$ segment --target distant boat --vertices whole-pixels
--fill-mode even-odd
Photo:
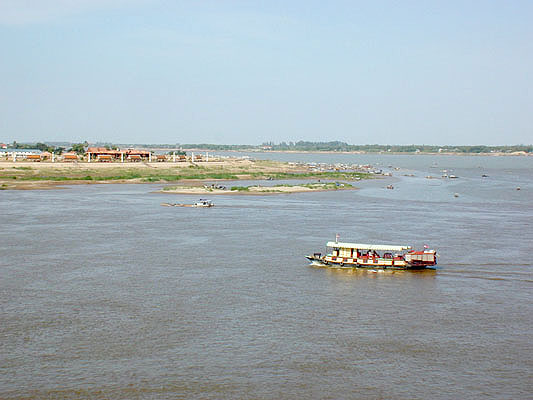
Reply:
[[[214,207],[214,203],[212,201],[204,199],[200,199],[200,200],[192,204],[172,203],[161,203],[162,206],[177,207],[186,207],[201,208],[205,208]]]
[[[194,203],[193,207],[213,207],[214,205],[212,201],[210,200],[204,199],[200,199],[200,200],[195,203]]]

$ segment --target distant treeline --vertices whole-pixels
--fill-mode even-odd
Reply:
[[[61,154],[65,149],[65,147],[55,146],[44,143],[39,142],[35,143],[17,143],[15,140],[13,143],[8,145],[9,148],[20,149],[37,149],[43,151],[53,152],[57,154]]]
[[[259,146],[249,145],[226,145],[204,144],[184,144],[180,146],[185,149],[192,148],[211,150],[256,150],[279,151],[325,151],[354,152],[358,151],[365,152],[420,153],[500,153],[507,153],[520,152],[533,153],[533,145],[493,146],[478,145],[464,146],[411,145],[353,145],[340,141],[320,142],[298,141],[296,142],[282,142],[278,144],[271,142],[266,142]]]
[[[178,146],[184,149],[196,149],[211,150],[228,151],[251,150],[256,150],[261,148],[261,146],[253,145],[232,145],[210,144],[182,144]]]
[[[291,142],[278,143],[266,142],[259,145],[235,145],[213,144],[160,144],[128,145],[142,148],[195,149],[218,151],[324,151],[381,153],[385,152],[398,153],[463,153],[468,154],[491,153],[511,153],[518,152],[533,153],[533,145],[489,146],[482,145],[460,146],[414,145],[381,145],[377,144],[367,145],[354,145],[339,141],[319,142],[301,141]],[[13,148],[35,148],[45,151],[60,153],[66,149],[82,154],[89,144],[87,142],[81,143],[73,143],[64,147],[41,143],[19,143],[15,142],[7,146]],[[98,146],[110,148],[117,148],[112,144],[108,143],[102,144],[98,142]]]
[[[57,154],[62,154],[67,148],[69,151],[73,151],[79,154],[85,154],[85,149],[88,144],[87,142],[83,143],[72,143],[69,145],[61,146],[57,146],[50,144],[40,142],[34,143],[18,143],[14,140],[13,143],[8,145],[9,148],[18,149],[37,149],[39,150]]]

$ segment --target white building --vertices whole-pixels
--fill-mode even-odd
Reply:
[[[42,151],[38,149],[17,149],[10,148],[6,149],[0,149],[0,158],[13,158],[13,157],[22,159],[29,155],[39,155],[43,152]]]

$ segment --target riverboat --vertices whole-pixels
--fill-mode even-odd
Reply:
[[[200,200],[192,204],[171,203],[162,203],[161,206],[178,207],[183,207],[204,208],[214,207],[214,204],[212,201],[204,199],[200,199]]]
[[[315,265],[318,265],[347,268],[391,269],[410,270],[424,269],[437,265],[437,255],[435,250],[429,250],[426,245],[422,251],[414,251],[411,246],[378,244],[380,245],[338,242],[338,238],[336,242],[328,242],[326,246],[332,249],[330,253],[323,255],[319,252],[305,257]]]

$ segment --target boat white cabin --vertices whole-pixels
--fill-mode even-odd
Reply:
[[[198,199],[200,200],[195,203],[194,202],[194,207],[213,207],[214,205],[212,201],[210,200],[202,199]]]

